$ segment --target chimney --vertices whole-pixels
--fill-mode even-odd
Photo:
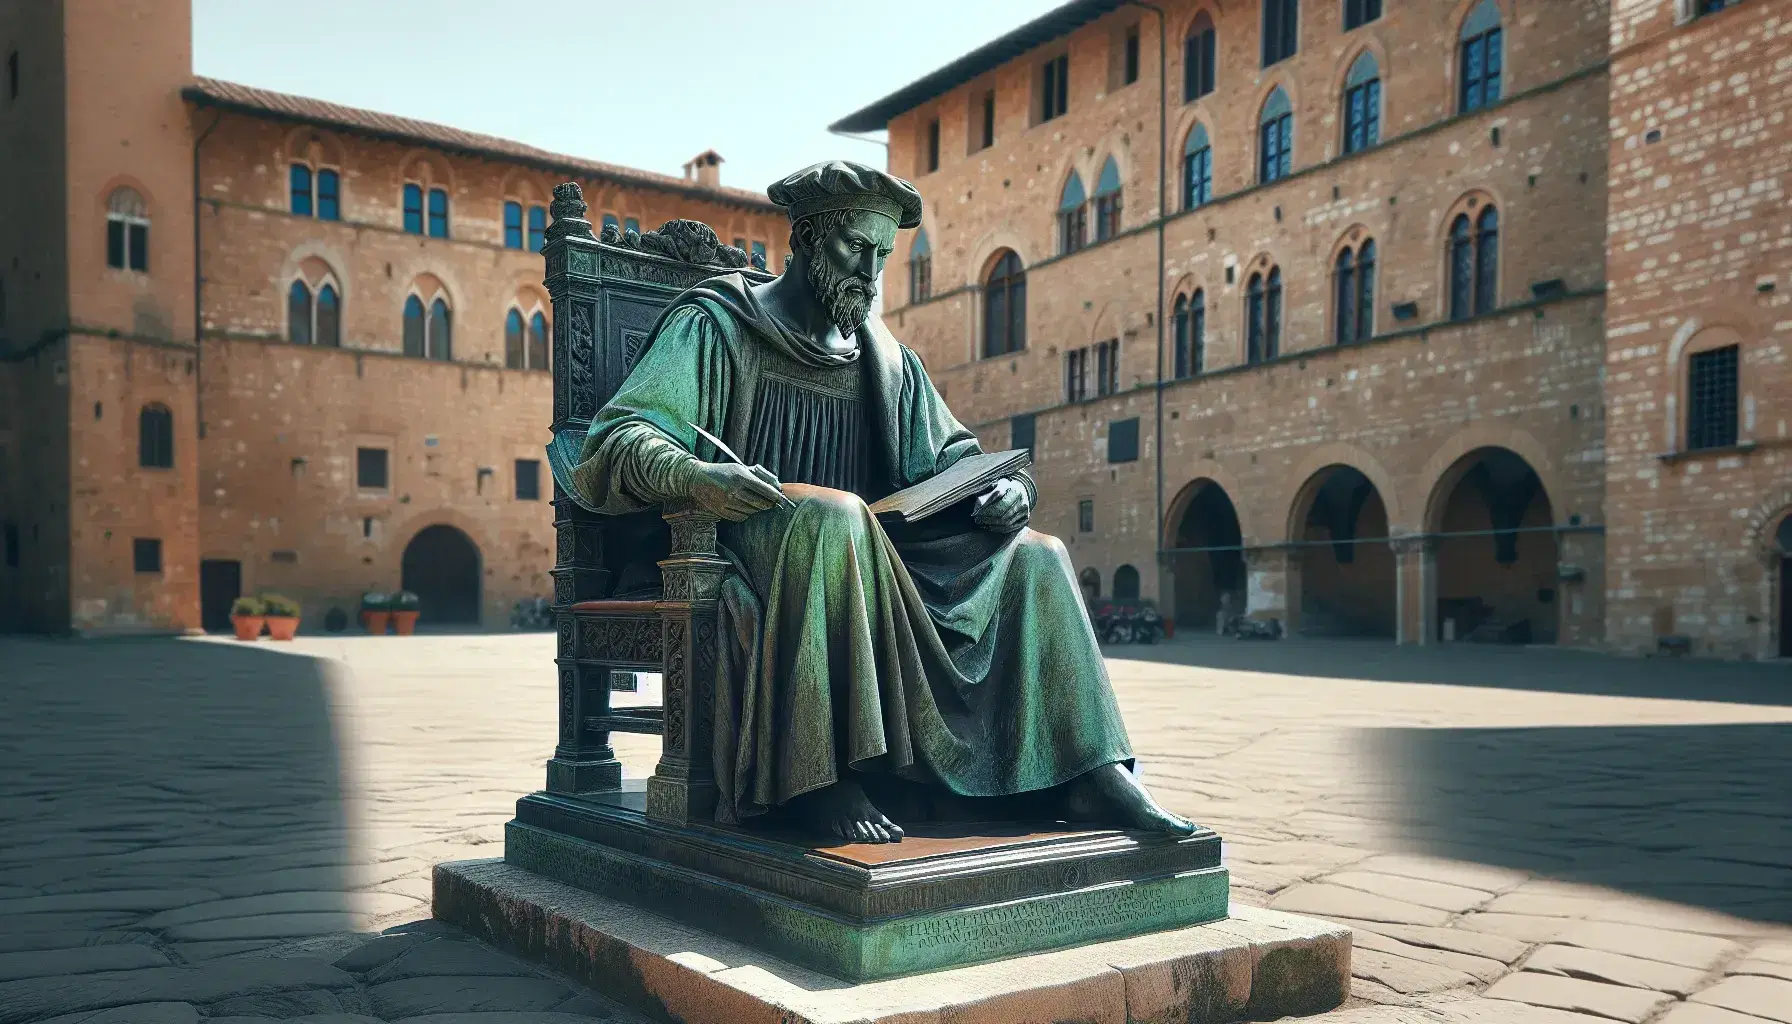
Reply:
[[[703,187],[720,188],[720,165],[723,161],[722,157],[712,149],[698,155],[684,165],[685,179]]]

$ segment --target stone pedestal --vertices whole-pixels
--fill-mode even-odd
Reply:
[[[915,825],[903,843],[815,845],[811,837],[658,819],[653,815],[653,790],[632,785],[611,796],[574,799],[543,792],[524,798],[506,832],[506,864],[706,929],[807,968],[856,982],[934,971],[1224,918],[1228,909],[1228,879],[1217,834],[1205,830],[1186,838],[1040,825]]]
[[[1237,907],[1226,920],[927,974],[867,983],[845,981],[796,966],[703,929],[670,920],[496,860],[439,864],[434,875],[434,915],[570,976],[656,1019],[698,1024],[1041,1024],[1066,1020],[1096,1024],[1203,1024],[1321,1013],[1340,1005],[1349,992],[1351,937],[1347,928],[1273,911]]]

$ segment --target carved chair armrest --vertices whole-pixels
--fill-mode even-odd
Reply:
[[[718,597],[731,564],[717,554],[717,516],[686,503],[667,503],[662,513],[671,530],[671,556],[660,562],[665,590],[659,606],[664,638],[662,672],[664,719],[661,759],[647,788],[647,814],[656,821],[683,824],[713,819],[717,796],[711,759],[714,715],[713,701],[718,691],[719,640]]]

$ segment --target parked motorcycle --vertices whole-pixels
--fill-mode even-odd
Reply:
[[[554,627],[551,601],[538,597],[533,599],[521,599],[516,602],[511,613],[511,628],[520,631],[550,631]]]
[[[1239,639],[1251,639],[1280,640],[1284,634],[1280,620],[1275,618],[1260,619],[1241,614],[1230,617],[1223,631],[1224,635]]]

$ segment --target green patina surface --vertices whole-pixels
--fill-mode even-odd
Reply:
[[[704,928],[849,981],[869,981],[931,971],[1202,923],[1227,916],[1229,878],[1224,867],[1043,895],[1012,901],[860,924],[759,891],[592,843],[512,822],[507,831],[505,860],[513,865]]]

